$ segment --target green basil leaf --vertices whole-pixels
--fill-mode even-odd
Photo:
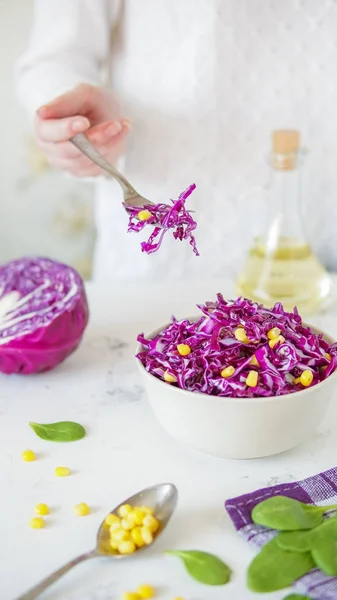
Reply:
[[[316,543],[324,542],[325,540],[336,541],[337,543],[337,520],[335,517],[328,519],[318,526],[308,531],[281,532],[277,537],[278,544],[282,549],[297,552],[303,552],[310,551],[314,548]]]
[[[334,517],[327,519],[318,527],[312,530],[311,535],[314,542],[323,540],[328,539],[332,541],[335,540],[337,541],[337,518]]]
[[[42,424],[31,422],[29,424],[36,434],[41,438],[48,441],[61,442],[68,442],[82,439],[87,434],[83,426],[75,422],[67,421],[58,422],[49,424]]]
[[[323,520],[323,514],[326,509],[319,507],[302,504],[301,502],[284,496],[275,496],[263,501],[254,507],[252,514],[252,520],[257,524],[282,531],[290,531],[311,529],[320,524]]]
[[[222,585],[228,583],[231,574],[231,570],[222,560],[211,554],[204,552],[191,550],[189,551],[166,551],[165,553],[179,557],[183,562],[188,573],[197,581],[211,586]]]
[[[277,537],[277,542],[280,548],[287,551],[300,552],[307,552],[311,550],[313,537],[311,536],[316,529],[312,529],[312,530],[288,532],[288,531],[281,532]],[[321,525],[316,528],[317,530]]]
[[[326,574],[330,576],[337,576],[337,539],[330,539],[321,539],[315,541],[311,551],[314,562],[317,567]]]
[[[293,584],[299,578],[311,570],[314,565],[313,560],[309,552],[305,553],[301,553],[289,552],[281,549],[278,544],[276,537],[263,546],[261,550],[249,565],[247,576],[247,585],[251,591],[263,593],[266,592],[271,592],[286,588]]]

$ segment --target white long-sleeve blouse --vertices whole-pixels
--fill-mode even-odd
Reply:
[[[95,263],[95,278],[122,279],[174,279],[234,275],[250,239],[255,233],[263,211],[261,188],[267,175],[265,158],[270,146],[270,134],[274,128],[293,127],[300,129],[314,159],[307,205],[308,222],[323,253],[331,258],[334,252],[327,244],[332,231],[336,178],[335,161],[336,120],[337,8],[334,0],[267,0],[36,0],[34,22],[29,45],[17,68],[18,89],[23,102],[32,113],[42,104],[82,81],[110,85],[120,96],[124,115],[132,119],[133,127],[124,166],[125,173],[141,193],[156,202],[174,198],[193,181],[198,186],[189,202],[199,223],[196,235],[201,257],[195,258],[188,243],[166,238],[158,255],[146,256],[140,252],[140,235],[126,233],[128,219],[120,205],[121,195],[118,185],[110,181],[97,181],[95,217],[98,234]],[[322,233],[322,209],[330,210],[325,237]]]

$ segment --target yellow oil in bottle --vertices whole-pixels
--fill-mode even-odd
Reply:
[[[279,239],[276,248],[271,249],[259,239],[256,240],[248,255],[245,266],[238,278],[237,289],[238,294],[270,307],[277,302],[282,302],[286,310],[292,311],[295,305],[302,314],[311,314],[320,308],[330,292],[331,284],[330,277],[318,260],[307,243],[284,237]]]
[[[305,236],[306,209],[301,210],[301,190],[299,168],[301,164],[299,142],[299,132],[295,130],[278,130],[273,133],[270,166],[270,179],[267,190],[264,214],[257,215],[261,233],[255,240],[248,254],[244,268],[237,278],[237,291],[239,295],[246,297],[270,307],[277,302],[282,302],[286,310],[292,311],[295,305],[303,315],[315,312],[324,306],[331,289],[331,280],[326,270],[314,254]]]

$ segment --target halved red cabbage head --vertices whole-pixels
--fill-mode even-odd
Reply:
[[[178,200],[171,200],[172,205],[162,204],[145,205],[143,210],[148,211],[151,216],[144,220],[139,220],[140,207],[131,207],[124,205],[129,215],[128,232],[141,232],[147,225],[152,225],[154,228],[147,242],[142,242],[141,247],[142,251],[148,254],[156,252],[161,246],[165,234],[168,230],[172,229],[174,238],[179,240],[188,239],[196,256],[199,256],[194,236],[192,232],[196,229],[197,224],[185,207],[186,200],[196,187],[193,183],[179,196]]]
[[[79,344],[88,321],[89,313],[83,282],[79,274],[72,268],[47,258],[24,258],[12,261],[0,267],[0,372],[9,374],[14,373],[28,374],[41,372],[54,368],[74,351]]]
[[[234,301],[227,301],[218,293],[216,302],[208,302],[198,307],[202,314],[200,318],[193,321],[185,319],[179,321],[173,318],[172,323],[152,339],[146,339],[142,333],[137,339],[142,345],[142,349],[137,356],[147,371],[156,377],[185,390],[220,396],[245,397],[277,396],[302,390],[305,387],[300,379],[303,372],[309,373],[309,381],[312,386],[327,378],[337,367],[337,344],[330,345],[324,340],[322,335],[317,335],[308,327],[304,325],[296,309],[291,313],[286,313],[279,302],[271,309],[267,309],[257,303],[241,298]],[[246,381],[251,370],[257,373],[256,385],[251,386]],[[277,341],[269,339],[272,335],[278,337]],[[251,385],[251,376],[248,380]],[[232,368],[224,371],[228,367]]]

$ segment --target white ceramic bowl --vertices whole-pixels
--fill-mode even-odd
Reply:
[[[148,373],[141,363],[137,360],[149,402],[159,422],[170,435],[181,443],[201,452],[222,458],[239,459],[249,459],[270,456],[290,449],[302,443],[313,435],[337,389],[337,370],[321,383],[298,392],[281,396],[252,398],[231,398],[215,396],[182,390],[163,381]],[[164,326],[145,337],[152,338],[165,328]],[[330,336],[323,334],[326,341],[330,344],[335,342]],[[320,333],[316,328],[310,327],[316,333]],[[138,344],[137,353],[143,348]]]

